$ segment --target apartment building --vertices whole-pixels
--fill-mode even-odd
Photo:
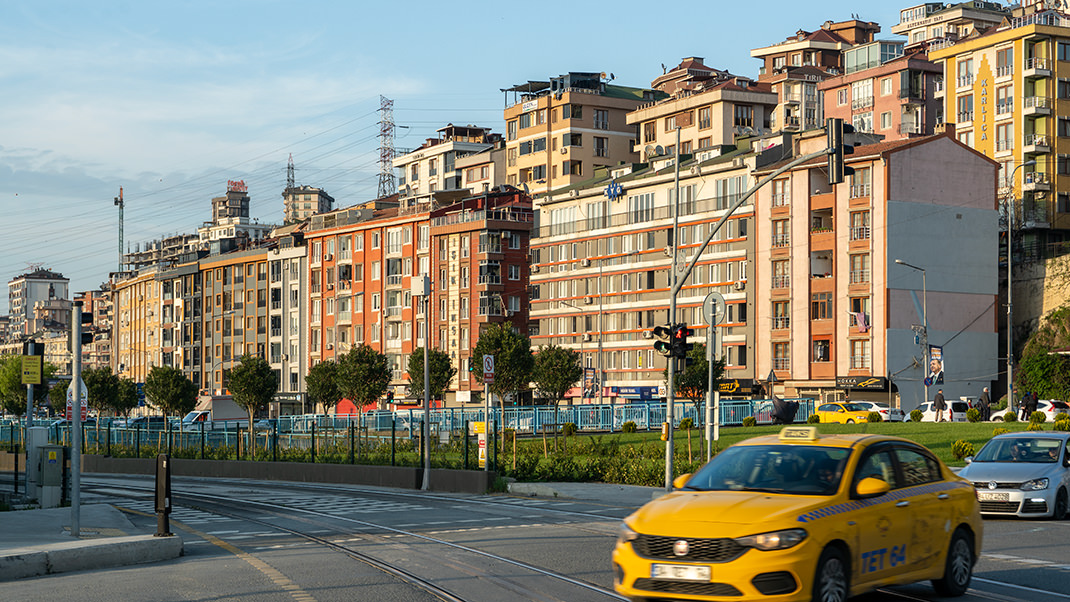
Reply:
[[[227,190],[224,196],[211,199],[212,213],[212,220],[203,224],[198,230],[198,248],[208,250],[213,254],[219,254],[238,248],[243,248],[268,236],[273,226],[259,223],[250,219],[250,206],[251,200],[246,182],[230,180],[227,184]]]
[[[1010,9],[997,2],[973,1],[946,4],[941,2],[920,4],[900,10],[900,21],[891,27],[891,33],[905,36],[908,51],[918,49],[934,50],[984,31],[999,24],[1004,18],[1010,15]]]
[[[672,240],[676,238],[681,260],[690,260],[728,208],[752,186],[751,170],[781,154],[777,146],[763,157],[749,145],[764,146],[754,138],[703,161],[684,155],[680,167],[679,226],[674,235],[672,217],[676,190],[674,157],[653,158],[650,163],[621,165],[598,173],[596,178],[537,200],[541,223],[532,245],[532,345],[562,345],[580,353],[584,366],[600,374],[600,397],[582,399],[579,387],[569,393],[576,401],[633,403],[656,401],[663,393],[665,359],[653,351],[652,327],[668,323]],[[695,327],[697,342],[708,340],[708,328],[700,308],[705,297],[714,291],[723,295],[729,308],[721,327],[722,339],[718,353],[726,362],[726,380],[735,381],[737,395],[750,395],[754,382],[754,350],[751,275],[753,204],[746,203],[727,219],[701,257],[677,299],[677,321]]]
[[[505,89],[507,106],[504,112],[506,124],[506,184],[523,188],[533,196],[590,179],[597,168],[637,160],[635,130],[627,124],[627,114],[641,104],[662,98],[662,94],[650,89],[628,87],[612,84],[613,74],[582,72],[572,72],[544,81],[532,81]]]
[[[499,188],[506,183],[506,152],[503,140],[499,139],[495,143],[493,147],[456,159],[456,169],[462,176],[461,188],[468,190],[473,194],[483,194]]]
[[[844,68],[843,53],[854,45],[871,43],[880,29],[879,24],[855,20],[839,22],[826,21],[818,31],[811,32],[800,30],[783,42],[751,50],[751,56],[764,62],[759,72],[759,82],[769,85],[778,96],[778,104],[771,115],[769,125],[774,131],[800,131],[823,126],[824,121],[823,98],[818,92],[817,84],[830,76],[842,74]]]
[[[492,134],[490,129],[473,125],[459,126],[451,124],[437,130],[438,137],[427,139],[420,147],[393,160],[393,166],[399,172],[398,189],[402,197],[419,196],[441,191],[455,191],[464,189],[465,173],[457,164],[457,160],[492,149],[501,138],[500,134]],[[478,181],[488,181],[490,177],[490,168],[484,174],[481,169],[478,175],[482,176]]]
[[[333,210],[334,200],[325,190],[305,185],[285,189],[282,194],[284,201],[284,223],[290,224],[306,220],[314,214],[327,212]]]
[[[161,365],[161,303],[162,299],[160,282],[156,279],[157,267],[149,267],[138,271],[117,273],[111,283],[114,318],[112,339],[117,351],[112,354],[113,373],[138,383],[144,383],[147,375],[153,366]]]
[[[881,135],[885,141],[932,134],[937,124],[943,123],[943,99],[937,95],[937,86],[943,83],[943,66],[930,62],[922,51],[905,55],[903,42],[876,41],[868,44],[861,44],[844,51],[844,73],[824,80],[816,86],[824,98],[825,116],[829,118],[839,118],[853,125],[856,131]]]
[[[955,44],[929,52],[930,59],[943,65],[947,80],[944,102],[947,121],[954,123],[960,141],[1000,163],[998,197],[1014,201],[1014,227],[1019,229],[1020,246],[1016,247],[1016,259],[1030,261],[1050,256],[1065,241],[1070,230],[1070,105],[1066,101],[1070,96],[1070,17],[1056,10],[1035,10],[1038,6],[1027,2],[1027,7],[1015,11],[1015,15],[982,35],[960,40]]]
[[[204,253],[196,253],[185,257],[184,261],[172,267],[157,270],[154,276],[160,290],[160,315],[159,324],[160,358],[159,365],[180,369],[193,382],[200,388],[205,386],[201,377],[202,365],[205,360],[202,347],[203,323],[202,276],[198,260]]]
[[[769,131],[771,115],[779,100],[770,86],[707,67],[701,57],[687,57],[673,69],[653,80],[651,87],[666,94],[665,98],[640,105],[626,116],[626,122],[639,130],[644,160],[657,145],[662,147],[664,155],[675,153],[677,127],[680,131],[680,153],[686,155],[710,151],[723,145],[733,146],[738,135],[750,137]]]
[[[272,367],[280,376],[277,398],[280,407],[272,409],[273,415],[285,415],[310,411],[305,398],[304,378],[307,373],[307,338],[308,326],[305,311],[305,301],[308,297],[307,282],[308,264],[307,249],[304,244],[303,231],[308,223],[301,223],[280,228],[272,234],[278,244],[268,253],[269,271],[269,353],[267,359]]]
[[[34,307],[38,302],[56,299],[68,299],[68,290],[69,280],[61,274],[50,270],[37,267],[26,273],[17,276],[8,282],[9,294],[9,330],[19,335],[33,335],[32,324]]]
[[[753,280],[758,293],[754,312],[757,374],[775,373],[777,394],[828,399],[852,390],[852,397],[894,401],[897,392],[906,411],[925,400],[923,342],[942,347],[946,367],[943,388],[948,399],[975,394],[998,378],[997,325],[999,318],[997,268],[998,217],[995,202],[996,163],[946,135],[857,146],[847,162],[856,172],[843,184],[829,186],[824,158],[794,168],[758,191],[755,206],[756,253]],[[799,141],[799,155],[822,149],[826,141],[820,132]],[[754,172],[756,177],[768,176],[779,164]]]
[[[93,342],[82,345],[82,368],[111,368],[111,351],[112,307],[110,293],[105,285],[105,290],[93,290],[75,294],[73,301],[82,301],[82,312],[91,315],[91,323],[82,325],[83,333],[90,331],[93,335]]]

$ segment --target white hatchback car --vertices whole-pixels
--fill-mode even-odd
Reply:
[[[1070,405],[1063,401],[1057,400],[1038,400],[1037,406],[1037,411],[1044,412],[1046,416],[1046,422],[1054,422],[1057,415],[1062,414],[1070,415]],[[1006,409],[991,413],[990,421],[1003,421],[1003,416],[1009,411]]]
[[[891,408],[887,403],[868,401],[852,401],[852,403],[864,406],[869,410],[880,414],[883,421],[900,422],[905,421],[905,414],[901,408]]]
[[[953,400],[949,400],[945,402],[948,408],[944,410],[945,413],[950,410],[950,414],[945,414],[944,420],[954,422],[966,422],[967,418],[966,414],[969,408],[968,402]],[[922,422],[936,422],[936,412],[932,407],[934,402],[927,402],[920,405],[916,408],[922,411]]]

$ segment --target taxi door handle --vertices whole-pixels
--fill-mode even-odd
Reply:
[[[909,506],[910,502],[908,500],[904,500],[896,503],[896,507],[905,507]]]
[[[937,499],[944,500],[949,499],[949,494],[945,493],[942,493],[937,496],[939,498]]]

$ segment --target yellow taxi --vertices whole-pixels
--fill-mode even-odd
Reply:
[[[843,423],[850,424],[867,422],[869,413],[873,410],[865,406],[848,402],[832,402],[830,403],[819,404],[815,411],[821,423]]]
[[[612,558],[616,591],[630,600],[746,600],[839,602],[877,587],[929,580],[940,595],[961,596],[969,588],[973,567],[981,551],[983,531],[979,505],[971,482],[956,476],[926,448],[903,438],[863,434],[819,435],[814,426],[788,426],[778,434],[750,439],[727,448],[695,473],[678,477],[674,482],[675,491],[650,502],[625,519]]]

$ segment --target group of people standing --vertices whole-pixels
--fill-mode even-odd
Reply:
[[[991,414],[991,402],[989,394],[989,388],[985,387],[982,393],[979,397],[977,403],[974,407],[980,412],[980,421],[989,421]],[[936,421],[940,422],[944,421],[944,412],[948,407],[941,388],[934,397],[933,406],[934,411],[936,414]],[[1029,413],[1036,410],[1036,399],[1035,394],[1032,398],[1032,409]],[[949,412],[947,421],[951,421],[951,413]],[[1023,413],[1025,406],[1025,399],[1023,396]],[[1027,418],[1023,417],[1023,420]]]
[[[1026,391],[1019,400],[1019,410],[1020,414],[1019,418],[1023,421],[1028,421],[1032,413],[1038,410],[1038,399],[1036,393]]]

